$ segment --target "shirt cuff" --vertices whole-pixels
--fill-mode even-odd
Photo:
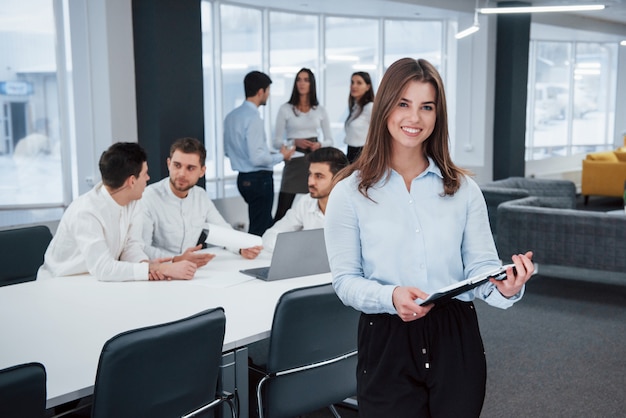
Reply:
[[[384,285],[380,293],[381,297],[380,298],[380,302],[382,309],[385,313],[393,314],[397,315],[398,313],[393,303],[393,292],[397,286],[393,285]]]
[[[498,289],[494,285],[494,288],[490,295],[484,300],[491,305],[499,308],[506,309],[512,306],[513,304],[521,299],[523,295],[525,290],[525,286],[516,294],[509,298],[502,295]]]
[[[149,262],[142,262],[138,263],[134,263],[133,267],[134,269],[134,279],[137,280],[142,280],[146,281],[149,280]]]

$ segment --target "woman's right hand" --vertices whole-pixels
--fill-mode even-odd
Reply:
[[[295,143],[296,147],[305,150],[307,150],[311,148],[313,144],[317,143],[316,142],[307,140],[308,139],[295,139]]]
[[[419,298],[423,300],[430,296],[416,287],[399,286],[394,289],[392,296],[393,304],[400,318],[406,322],[412,321],[423,317],[431,310],[434,305],[420,306],[414,301]]]
[[[283,158],[285,161],[289,161],[294,153],[295,152],[295,148],[291,147],[286,147],[288,146],[283,145],[280,150],[280,152],[283,156]]]

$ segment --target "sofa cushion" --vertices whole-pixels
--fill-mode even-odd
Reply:
[[[614,162],[618,162],[619,161],[614,151],[608,151],[606,152],[598,152],[587,154],[586,158],[589,160],[600,161]]]
[[[619,161],[622,162],[626,162],[626,150],[623,151],[619,150],[620,151],[615,151],[614,153]]]

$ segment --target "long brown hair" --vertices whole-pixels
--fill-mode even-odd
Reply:
[[[310,87],[308,95],[308,101],[311,108],[314,108],[319,105],[319,104],[316,92],[316,80],[314,75],[311,69],[307,68],[301,68],[296,75],[292,89],[292,93],[288,102],[290,104],[295,108],[299,104],[300,96],[298,92],[297,85],[297,80],[298,76],[302,73],[308,74],[309,78]]]
[[[434,87],[436,95],[436,120],[434,129],[431,135],[424,143],[424,151],[427,156],[432,158],[441,171],[444,185],[443,195],[452,195],[459,189],[462,176],[470,173],[456,166],[451,159],[449,151],[449,139],[447,109],[444,87],[440,74],[431,63],[423,59],[404,58],[395,62],[388,68],[383,77],[374,102],[370,124],[366,142],[360,157],[352,164],[337,174],[335,182],[347,177],[355,171],[359,171],[359,192],[369,199],[368,190],[385,176],[388,180],[391,170],[391,161],[392,137],[387,127],[387,120],[399,102],[402,94],[408,84],[413,81],[430,83]]]
[[[351,76],[351,78],[357,76],[362,78],[366,85],[370,87],[357,102],[353,96],[350,93],[348,97],[348,102],[349,114],[345,122],[347,124],[349,120],[357,118],[362,112],[365,105],[369,103],[374,101],[375,94],[370,75],[366,72],[362,72],[354,72]],[[356,110],[354,104],[358,104],[357,109]]]

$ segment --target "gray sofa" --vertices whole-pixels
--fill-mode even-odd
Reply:
[[[529,197],[502,203],[497,210],[497,230],[496,243],[501,259],[510,259],[511,254],[521,254],[531,249],[534,253],[533,261],[544,264],[626,273],[626,215],[577,210],[562,207],[554,199],[538,197]]]
[[[493,235],[496,236],[498,231],[497,222],[497,210],[500,204],[504,202],[531,196],[543,197],[554,206],[565,208],[576,209],[576,188],[573,182],[565,180],[539,179],[519,177],[509,177],[509,178],[486,183],[480,186],[487,204],[488,214]]]

